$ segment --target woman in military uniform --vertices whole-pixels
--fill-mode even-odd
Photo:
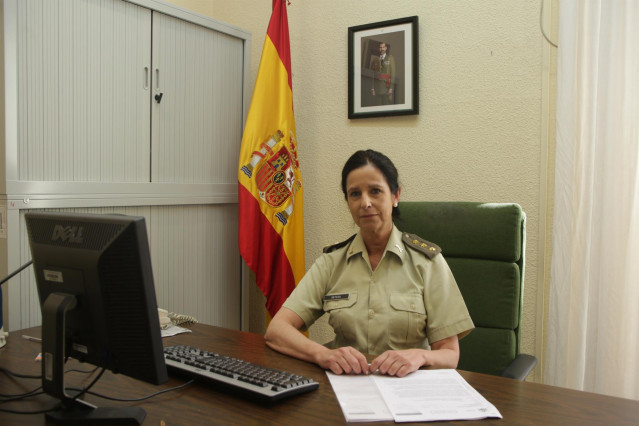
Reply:
[[[310,269],[270,323],[265,336],[267,345],[280,352],[314,363],[337,374],[365,374],[376,372],[402,377],[424,366],[439,368],[456,368],[459,357],[458,340],[470,332],[474,326],[452,274],[438,247],[416,236],[403,233],[394,226],[393,217],[399,214],[397,206],[401,191],[395,166],[384,154],[371,150],[357,152],[350,157],[343,168],[341,185],[351,214],[360,231],[344,242],[327,248]],[[298,331],[306,329],[325,313],[329,313],[329,322],[335,333],[335,339],[327,345],[316,343]],[[377,355],[369,366],[363,353]]]

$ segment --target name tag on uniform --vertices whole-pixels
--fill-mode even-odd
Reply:
[[[325,295],[323,299],[324,301],[337,300],[344,300],[349,299],[349,294],[335,294],[331,295]]]

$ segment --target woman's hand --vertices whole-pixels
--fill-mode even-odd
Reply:
[[[319,351],[316,356],[316,363],[321,367],[325,369],[330,370],[335,374],[368,374],[369,368],[367,361],[364,355],[355,349],[349,346],[331,350],[330,349]]]
[[[378,371],[383,374],[400,377],[403,377],[417,370],[426,363],[426,356],[428,351],[423,349],[408,349],[406,350],[390,350],[386,351],[373,360],[368,371],[372,373]]]
[[[456,368],[459,360],[459,347],[458,338],[456,335],[438,341],[431,344],[431,350],[419,349],[395,350],[390,350],[383,353],[373,360],[369,369],[371,373],[378,371],[383,374],[400,377],[403,377],[423,366],[428,366],[436,368]]]

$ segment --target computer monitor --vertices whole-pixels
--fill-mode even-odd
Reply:
[[[143,217],[49,212],[27,212],[25,217],[42,314],[42,380],[44,392],[61,400],[62,409],[48,414],[48,419],[58,423],[72,421],[86,424],[94,420],[98,422],[141,423],[145,416],[145,411],[138,407],[117,407],[97,408],[80,401],[75,394],[67,394],[64,384],[64,362],[69,357],[153,384],[160,384],[168,380],[164,357],[145,221]]]

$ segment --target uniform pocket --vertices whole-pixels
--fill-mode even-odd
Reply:
[[[357,292],[350,292],[347,299],[342,299],[324,300],[324,311],[330,314],[328,320],[336,336],[336,343],[340,346],[345,342],[356,342],[354,323],[355,324],[355,305],[357,301]],[[351,346],[353,343],[349,343]]]
[[[422,348],[424,346],[426,323],[427,317],[422,294],[391,293],[390,298],[390,304],[392,308],[392,318],[389,325],[389,334],[391,346],[395,349]]]

